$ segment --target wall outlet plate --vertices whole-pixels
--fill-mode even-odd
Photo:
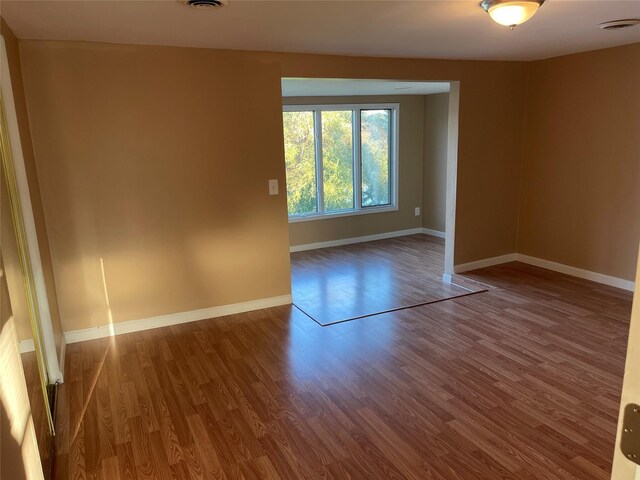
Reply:
[[[420,216],[421,212],[421,211],[420,207],[415,207],[415,216]]]

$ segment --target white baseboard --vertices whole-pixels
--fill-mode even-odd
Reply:
[[[310,250],[346,245],[366,242],[391,238],[403,236],[423,233],[423,228],[415,228],[413,229],[408,229],[364,236],[356,237],[327,241],[291,246],[290,251],[291,253]]]
[[[445,236],[445,232],[426,228],[422,228],[422,232],[421,233],[444,239],[446,235]]]
[[[20,354],[31,352],[35,351],[35,348],[33,339],[29,339],[25,340],[19,341],[19,350]]]
[[[65,339],[67,344],[140,331],[224,316],[278,306],[292,304],[292,294],[279,296],[233,304],[165,315],[142,319],[116,323],[93,328],[70,331],[65,332]]]
[[[426,234],[438,237],[439,238],[445,238],[445,233],[439,231],[423,228],[415,228],[411,229],[408,229],[364,236],[356,237],[320,242],[298,245],[290,246],[290,253],[347,245],[385,239],[418,234]]]
[[[539,267],[580,278],[630,291],[635,291],[635,282],[599,273],[578,268],[539,258],[521,254],[517,254],[517,261]]]
[[[454,265],[454,272],[459,273],[506,263],[516,261],[580,278],[626,290],[631,291],[635,291],[635,282],[599,273],[578,268],[543,259],[522,254],[514,253],[504,255],[458,265]]]
[[[65,339],[63,334],[60,356],[59,354],[59,364],[60,376],[56,380],[62,383],[63,379],[66,344]],[[33,339],[27,339],[19,342],[19,350],[20,354],[27,353],[35,351],[35,347]]]
[[[515,261],[517,260],[517,254],[513,253],[504,255],[498,256],[458,265],[454,265],[454,273],[460,273],[468,271],[492,266]]]
[[[62,335],[61,344],[61,350],[59,354],[59,368],[60,374],[59,383],[63,383],[64,379],[65,358],[66,354],[66,339],[64,334]]]

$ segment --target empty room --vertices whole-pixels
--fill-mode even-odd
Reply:
[[[640,213],[640,1],[491,0],[479,1],[164,0],[126,1],[0,0],[0,156],[0,479],[195,479],[638,480],[640,473],[640,311],[636,302]]]
[[[295,308],[323,326],[438,302],[483,291],[480,283],[466,282],[460,277],[451,278],[452,264],[445,270],[447,173],[450,107],[454,124],[458,114],[458,97],[449,102],[451,83],[340,79],[287,78],[282,81],[283,103],[283,125],[291,263],[292,302]]]

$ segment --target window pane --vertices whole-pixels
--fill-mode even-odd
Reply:
[[[325,211],[336,211],[354,209],[353,178],[353,144],[352,111],[322,111],[322,146],[324,207]]]
[[[318,212],[317,199],[315,157],[314,122],[314,113],[308,110],[303,112],[283,112],[283,117],[287,190],[288,211],[289,215],[300,215]]]
[[[361,143],[362,207],[370,207],[391,204],[390,179],[390,144],[391,110],[361,110]]]

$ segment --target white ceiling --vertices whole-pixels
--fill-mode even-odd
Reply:
[[[373,56],[469,59],[533,60],[582,51],[640,42],[640,27],[617,31],[603,31],[597,27],[598,23],[615,19],[640,18],[640,0],[548,0],[531,20],[512,31],[493,22],[479,6],[479,0],[412,1],[396,0],[376,1],[354,0],[298,0],[280,1],[230,0],[229,6],[211,11],[203,11],[186,7],[175,0],[47,1],[0,1],[1,14],[19,38],[50,39],[253,50],[325,53]]]
[[[424,95],[449,92],[449,82],[421,82],[349,79],[291,78],[284,78],[282,82],[282,95],[286,97],[307,96],[355,96],[378,95]]]

